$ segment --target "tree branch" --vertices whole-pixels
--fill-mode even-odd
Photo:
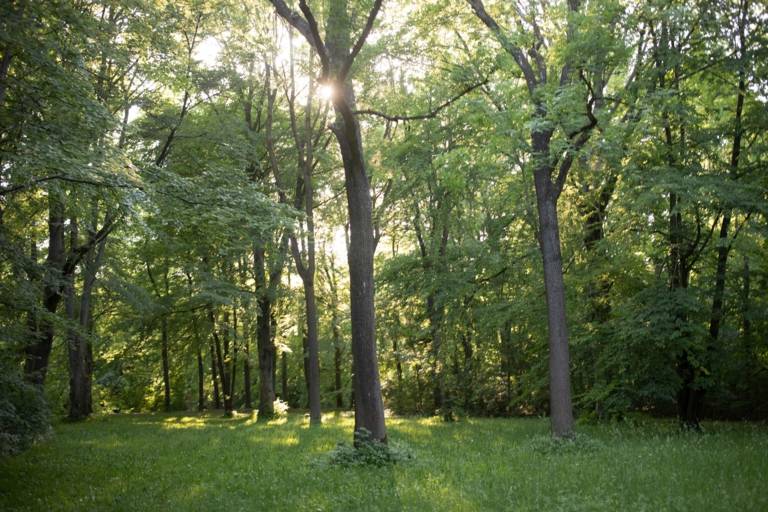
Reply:
[[[531,94],[539,83],[533,70],[525,54],[521,48],[513,43],[504,33],[496,21],[486,11],[482,0],[467,0],[476,15],[493,33],[501,45],[514,59],[520,68],[522,72],[529,90]]]
[[[427,113],[415,115],[391,115],[374,110],[368,109],[355,111],[354,114],[359,115],[370,115],[380,117],[392,122],[420,120],[435,118],[438,113],[454,103],[462,97],[479,88],[485,85],[489,82],[489,78],[486,78],[481,81],[466,88],[458,94],[443,103],[431,111]]]
[[[375,0],[372,8],[369,14],[364,28],[344,62],[337,78],[338,82],[343,82],[346,78],[353,63],[356,57],[362,48],[373,26],[375,20],[381,7],[383,0]]]

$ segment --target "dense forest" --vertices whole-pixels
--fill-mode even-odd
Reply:
[[[682,426],[698,430],[701,419],[765,419],[768,414],[768,11],[760,0],[535,1],[449,0],[286,0],[12,0],[0,3],[0,433],[4,453],[16,451],[57,416],[79,421],[96,414],[183,410],[256,411],[261,422],[290,409],[305,410],[316,426],[328,410],[354,410],[356,430],[386,443],[388,415],[436,415],[446,421],[472,416],[549,416],[554,437],[571,437],[575,421],[616,421],[639,414],[678,418]]]

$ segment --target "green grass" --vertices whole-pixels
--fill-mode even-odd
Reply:
[[[363,467],[343,468],[318,464],[338,442],[351,440],[352,418],[327,414],[323,428],[310,430],[304,417],[297,414],[265,425],[257,424],[249,417],[227,419],[211,416],[169,415],[118,415],[92,419],[84,424],[57,424],[55,436],[17,457],[0,461],[0,510],[79,511],[104,510],[148,511],[155,510],[205,511],[438,510],[480,511],[491,510],[633,510],[750,511],[768,510],[768,430],[764,425],[713,423],[705,425],[706,434],[679,434],[671,422],[649,421],[640,426],[584,426],[579,429],[591,440],[584,449],[540,450],[548,428],[545,419],[469,419],[448,425],[436,419],[389,419],[389,437],[409,446],[416,460],[384,468]]]

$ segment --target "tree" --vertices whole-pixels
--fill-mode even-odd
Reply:
[[[528,16],[518,11],[515,17],[520,24],[529,27],[531,46],[527,52],[510,37],[487,11],[481,0],[467,0],[475,14],[492,33],[506,52],[510,54],[522,73],[533,104],[530,133],[538,216],[538,239],[543,262],[548,315],[550,409],[552,433],[555,437],[570,437],[573,430],[573,410],[571,394],[570,365],[563,270],[557,204],[576,154],[588,142],[592,129],[598,124],[593,112],[595,98],[589,94],[578,94],[572,106],[578,108],[578,119],[558,117],[550,111],[559,106],[546,100],[545,91],[551,88],[554,73],[549,70],[544,51],[550,46],[540,28],[538,8],[532,7]],[[572,59],[566,58],[558,73],[554,87],[563,96],[570,95],[577,76],[586,81],[584,73]],[[576,17],[580,7],[579,0],[569,0],[566,43],[573,42],[577,35]],[[564,131],[565,140],[556,144],[553,138],[558,127]]]
[[[320,83],[328,83],[333,89],[332,101],[337,118],[331,128],[338,142],[345,171],[345,183],[350,231],[349,264],[352,335],[353,375],[355,398],[355,431],[367,430],[373,440],[385,443],[387,439],[376,349],[375,328],[373,262],[374,244],[370,187],[363,150],[361,130],[355,111],[355,94],[349,73],[372,28],[381,6],[382,0],[375,0],[360,34],[354,44],[350,44],[351,27],[346,0],[334,0],[329,4],[325,43],[322,38],[314,15],[304,0],[300,0],[299,5],[304,17],[292,10],[281,0],[271,0],[278,14],[300,32],[318,54],[322,65]]]

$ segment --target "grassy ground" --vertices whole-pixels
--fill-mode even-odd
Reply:
[[[329,414],[322,429],[309,429],[303,416],[295,415],[261,426],[248,417],[229,419],[210,416],[155,415],[127,415],[97,418],[84,424],[58,424],[54,437],[17,457],[0,461],[0,510],[79,511],[104,510],[240,511],[347,510],[616,510],[767,511],[768,507],[768,428],[746,424],[707,424],[703,435],[677,433],[672,423],[650,422],[638,427],[584,426],[579,429],[595,440],[584,449],[551,452],[546,450],[547,421],[532,419],[470,419],[447,425],[435,419],[389,419],[390,439],[409,445],[416,459],[387,468],[358,467],[345,469],[318,464],[337,442],[351,438],[352,418]]]

